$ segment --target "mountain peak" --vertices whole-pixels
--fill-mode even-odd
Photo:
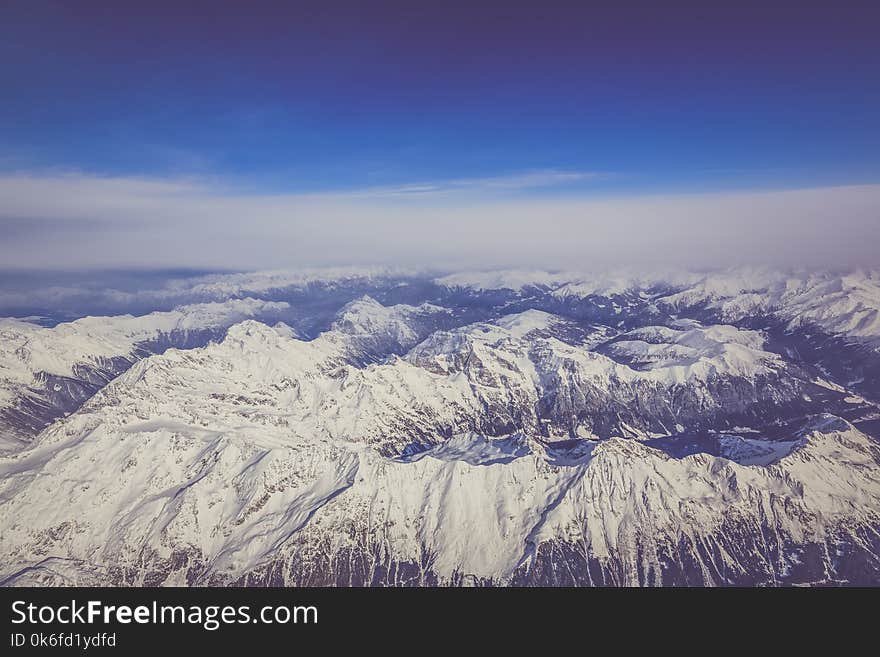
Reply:
[[[279,336],[279,332],[272,327],[256,320],[249,319],[240,322],[231,326],[227,329],[226,340],[269,342],[274,342],[278,340]]]

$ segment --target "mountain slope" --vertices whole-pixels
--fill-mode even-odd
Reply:
[[[55,419],[72,411],[109,381],[145,355],[162,351],[170,346],[183,347],[202,345],[222,335],[225,328],[248,317],[269,317],[288,306],[281,303],[244,299],[231,301],[184,306],[169,312],[156,312],[145,316],[89,317],[47,328],[19,320],[0,319],[0,435],[4,439],[0,446],[15,447],[28,440]]]

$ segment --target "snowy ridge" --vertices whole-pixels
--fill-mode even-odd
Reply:
[[[738,321],[751,316],[770,315],[788,322],[791,329],[810,325],[829,334],[863,340],[875,346],[880,345],[880,274],[876,271],[859,271],[843,274],[828,272],[784,272],[767,268],[739,268],[708,274],[677,272],[640,273],[636,272],[588,273],[532,271],[504,271],[459,273],[435,279],[438,284],[477,291],[504,290],[520,293],[525,288],[544,288],[559,300],[595,297],[610,298],[623,295],[635,296],[676,311],[706,307],[718,312],[718,319],[724,322]]]
[[[288,303],[268,302],[248,298],[217,303],[207,303],[182,306],[170,312],[156,312],[145,316],[87,317],[48,328],[13,319],[0,319],[0,378],[21,383],[29,383],[34,372],[43,372],[60,376],[72,376],[74,364],[129,354],[136,344],[154,339],[163,334],[225,327],[258,314],[288,308]]]
[[[875,271],[857,272],[842,275],[825,272],[789,275],[771,270],[736,270],[706,276],[699,282],[682,291],[663,298],[658,303],[675,309],[702,306],[718,311],[723,321],[736,321],[748,317],[762,314],[775,316],[787,322],[789,329],[812,327],[831,335],[866,341],[875,347],[880,346],[880,275]]]
[[[682,331],[667,327],[647,327],[620,335],[605,348],[612,357],[621,358],[641,371],[671,382],[681,383],[694,379],[706,380],[713,376],[726,375],[752,379],[758,376],[772,376],[785,366],[783,360],[778,355],[764,351],[765,339],[759,332],[739,329],[728,325],[720,325],[704,327],[697,325]]]
[[[398,268],[384,267],[340,267],[338,268],[310,268],[291,270],[280,270],[226,274],[214,274],[191,279],[182,279],[152,293],[158,296],[176,296],[180,294],[188,294],[203,298],[222,299],[247,295],[261,295],[275,290],[300,289],[313,285],[328,286],[336,286],[355,283],[367,283],[407,277],[416,274],[412,271]]]
[[[521,338],[534,331],[537,332],[547,331],[555,326],[564,322],[562,318],[546,312],[537,310],[529,310],[524,312],[515,314],[507,315],[493,322],[514,338]]]
[[[381,353],[393,352],[400,353],[415,345],[426,335],[430,333],[445,316],[450,314],[449,310],[432,304],[424,303],[417,307],[401,304],[385,307],[367,294],[360,298],[345,305],[339,312],[331,327],[332,330],[349,336],[366,350]]]
[[[288,303],[241,299],[184,306],[168,312],[156,312],[145,316],[87,317],[48,328],[13,319],[0,319],[0,429],[27,436],[27,427],[42,428],[44,418],[53,419],[59,413],[71,410],[100,386],[151,350],[152,343],[185,344],[200,336],[214,336],[227,327],[248,317],[268,316],[288,308]]]

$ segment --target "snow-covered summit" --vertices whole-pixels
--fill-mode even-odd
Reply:
[[[280,311],[289,307],[285,302],[270,302],[247,298],[182,306],[167,312],[155,312],[144,316],[86,317],[49,328],[13,319],[0,319],[0,378],[21,383],[28,383],[35,371],[61,376],[72,376],[74,364],[128,355],[137,344],[153,340],[162,335],[225,327],[247,318]]]
[[[700,326],[682,330],[661,326],[644,327],[621,335],[605,347],[605,352],[639,370],[672,381],[683,382],[694,378],[704,380],[714,376],[730,376],[753,380],[757,377],[773,375],[786,366],[781,357],[764,349],[766,340],[758,331],[746,330],[727,325],[714,325],[705,327]]]
[[[438,319],[450,314],[449,310],[426,302],[416,307],[404,304],[385,306],[366,294],[365,295],[347,304],[341,309],[332,325],[332,329],[371,344],[378,341],[390,341],[397,349],[404,350],[413,346],[434,328]]]
[[[864,341],[875,346],[880,346],[880,274],[875,271],[857,271],[846,274],[827,272],[804,272],[789,274],[768,269],[738,270],[707,275],[693,285],[659,300],[661,305],[677,310],[699,307],[704,307],[718,312],[724,321],[739,321],[745,318],[766,315],[785,321],[790,329],[813,328],[831,335]]]
[[[288,308],[288,303],[263,301],[248,298],[183,306],[172,311],[151,313],[143,316],[86,317],[49,328],[13,319],[0,319],[0,429],[5,435],[0,436],[0,449],[4,447],[2,438],[17,436],[26,439],[41,429],[47,422],[71,410],[133,362],[154,350],[169,346],[199,344],[219,336],[226,327],[250,317],[271,317]]]

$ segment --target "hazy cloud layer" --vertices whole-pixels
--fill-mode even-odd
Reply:
[[[512,265],[584,269],[613,266],[660,266],[705,267],[756,263],[790,266],[847,267],[880,265],[880,185],[844,186],[796,190],[592,199],[542,193],[541,198],[517,196],[515,192],[589,178],[593,173],[553,172],[330,194],[268,195],[232,192],[206,182],[65,175],[8,175],[0,177],[0,223],[5,237],[0,243],[0,262],[7,268],[178,267],[255,269],[348,264],[383,264],[456,268]]]

